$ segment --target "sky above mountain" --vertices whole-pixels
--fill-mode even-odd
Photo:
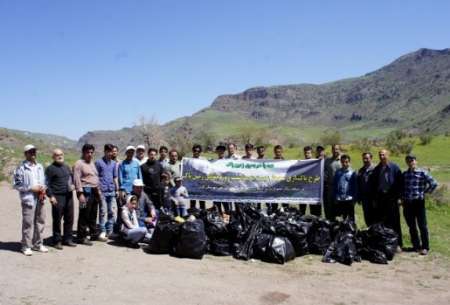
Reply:
[[[16,1],[0,0],[0,126],[49,133],[54,133],[76,138],[90,130],[119,128],[133,125],[141,115],[155,115],[162,123],[192,113],[210,104],[217,95],[237,92],[256,86],[301,83],[320,83],[364,74],[387,64],[403,54],[422,48],[440,49],[449,47],[450,27],[450,1],[308,1],[187,1]]]

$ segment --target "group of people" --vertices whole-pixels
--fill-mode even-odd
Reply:
[[[22,252],[26,255],[32,255],[33,251],[49,252],[43,244],[43,233],[45,222],[44,203],[47,197],[52,206],[53,230],[53,244],[56,249],[61,249],[65,246],[74,247],[78,244],[91,245],[93,240],[106,241],[114,235],[119,234],[132,245],[150,237],[158,219],[159,213],[170,211],[181,217],[187,216],[187,208],[196,208],[197,201],[189,199],[188,190],[183,186],[179,153],[164,146],[146,149],[143,145],[125,147],[125,159],[118,161],[118,147],[111,144],[104,145],[104,156],[94,161],[95,146],[86,143],[82,148],[82,156],[71,169],[64,161],[64,153],[60,148],[53,151],[53,163],[45,169],[36,159],[37,149],[32,144],[24,147],[25,159],[14,172],[14,187],[19,191],[22,208]],[[438,183],[424,170],[417,168],[416,156],[408,155],[405,160],[408,168],[403,174],[397,165],[389,161],[389,153],[386,149],[379,152],[379,164],[374,166],[371,152],[362,153],[363,166],[357,173],[352,169],[350,156],[341,153],[340,145],[332,145],[332,156],[327,157],[323,146],[307,146],[303,148],[304,159],[324,159],[324,180],[323,211],[327,219],[334,220],[338,217],[355,219],[354,205],[358,202],[362,204],[366,224],[383,223],[398,233],[400,247],[402,246],[399,202],[403,204],[404,217],[409,227],[413,249],[424,255],[428,253],[429,247],[425,208],[425,193],[434,191]],[[218,159],[267,159],[265,147],[246,144],[244,156],[238,155],[236,144],[230,143],[226,145],[218,145],[215,150]],[[73,194],[74,190],[79,202],[79,212],[76,243],[73,237],[74,209]],[[222,213],[229,214],[233,208],[231,202],[214,202],[214,206]],[[283,160],[283,147],[277,144],[273,149],[273,160]],[[201,144],[192,146],[192,158],[204,158]],[[318,217],[322,217],[322,205],[309,205],[309,213]],[[267,213],[271,214],[279,208],[277,204],[267,203]],[[300,203],[299,208],[301,214],[306,214],[307,205]],[[199,209],[206,209],[206,203],[199,200]],[[283,204],[283,208],[287,208],[289,204]],[[420,238],[416,227],[420,229]],[[261,210],[261,203],[256,207]],[[61,233],[62,219],[64,223]]]

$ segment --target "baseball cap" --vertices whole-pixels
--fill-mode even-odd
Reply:
[[[143,179],[135,179],[133,182],[133,186],[142,187],[144,186],[144,184],[142,180]]]
[[[136,147],[136,151],[137,150],[141,149],[145,151],[145,149],[146,149],[144,145],[139,145]]]
[[[183,180],[182,177],[178,176],[177,175],[174,179],[174,181],[182,181]]]
[[[25,146],[24,147],[24,152],[27,152],[33,149],[36,149],[34,145],[30,144],[29,144]]]
[[[127,146],[126,149],[126,151],[133,150],[134,151],[137,149],[135,147],[130,145],[131,146]]]

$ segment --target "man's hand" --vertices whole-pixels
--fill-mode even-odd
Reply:
[[[153,218],[151,217],[146,217],[144,220],[145,223],[152,223],[153,222]]]
[[[81,193],[80,195],[79,193],[78,199],[80,203],[80,204],[84,204],[86,203],[86,199],[83,193]]]
[[[54,206],[56,206],[58,203],[55,197],[53,196],[52,195],[49,199],[50,203]]]
[[[38,193],[41,192],[42,186],[38,185],[33,185],[35,186],[31,187],[31,191],[34,193]]]

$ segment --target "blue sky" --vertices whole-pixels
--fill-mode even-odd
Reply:
[[[116,129],[133,125],[141,115],[156,115],[161,122],[166,122],[181,116],[189,115],[209,105],[217,95],[239,92],[253,86],[299,83],[320,83],[363,74],[378,68],[404,54],[422,47],[438,49],[450,47],[450,1],[255,1],[194,1],[134,1],[130,0],[116,1],[42,1],[0,0],[0,126],[33,131],[60,134],[76,139],[89,130]]]

